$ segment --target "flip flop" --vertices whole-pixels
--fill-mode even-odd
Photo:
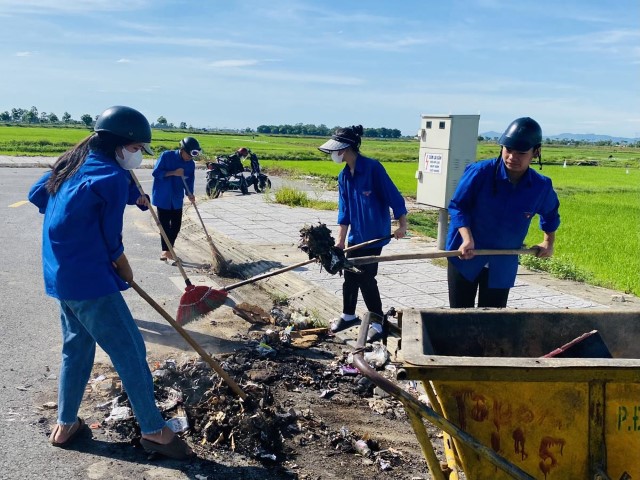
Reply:
[[[50,442],[52,446],[56,447],[63,448],[67,446],[81,434],[86,428],[86,424],[82,418],[78,417],[78,425],[75,431],[73,431],[67,440],[63,442],[58,442],[52,441],[58,431],[63,425],[56,424],[53,429],[50,438]]]
[[[167,457],[178,460],[186,460],[196,455],[190,448],[186,442],[177,435],[175,435],[169,444],[160,444],[144,438],[140,438],[140,443],[146,452],[152,454],[161,454]]]

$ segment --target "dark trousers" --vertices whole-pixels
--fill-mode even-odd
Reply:
[[[362,296],[368,310],[381,316],[383,316],[382,304],[376,278],[378,270],[378,263],[357,266],[363,273],[354,273],[344,270],[343,297],[343,313],[352,315],[355,314],[358,297],[358,291],[362,292]],[[381,255],[382,247],[377,248],[357,249],[346,253],[347,258],[352,258],[375,255]]]
[[[448,269],[447,274],[448,278],[449,298],[450,308],[473,308],[475,304],[476,293],[478,293],[478,307],[485,307],[502,308],[506,307],[510,289],[497,289],[488,287],[488,268],[483,268],[480,274],[474,281],[470,281],[465,278],[451,262],[448,262]]]
[[[165,209],[157,208],[159,221],[173,247],[176,239],[181,228],[182,214],[182,209]],[[168,251],[169,249],[164,239],[161,234],[161,241],[162,251]]]

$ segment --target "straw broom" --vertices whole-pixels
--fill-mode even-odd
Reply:
[[[195,201],[192,201],[192,204],[196,212],[202,226],[204,232],[209,244],[211,250],[213,263],[214,272],[219,275],[220,274],[227,270],[228,266],[224,258],[220,252],[215,246],[210,235],[209,235],[205,225]],[[193,196],[187,185],[185,177],[181,176],[184,186],[186,192],[189,197]]]
[[[180,260],[175,253],[171,244],[161,224],[153,207],[150,204],[149,209],[158,228],[185,281],[186,287],[185,291],[181,298],[177,313],[176,319],[179,324],[184,324],[194,319],[211,311],[221,305],[226,300],[226,293],[222,294],[219,291],[206,286],[196,286],[192,284],[185,271]],[[146,195],[139,181],[133,171],[129,171],[141,195],[146,196]]]

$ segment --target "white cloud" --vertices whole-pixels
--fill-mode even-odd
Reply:
[[[212,62],[208,65],[215,68],[236,68],[252,66],[257,65],[259,62],[255,60],[228,59],[230,60],[221,60]]]
[[[24,51],[20,52],[16,52],[15,56],[20,57],[29,57],[34,55],[34,53],[29,51]]]
[[[116,63],[131,63],[133,62],[129,59],[125,58],[118,59]]]

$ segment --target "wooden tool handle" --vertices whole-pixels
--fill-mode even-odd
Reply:
[[[187,275],[179,259],[175,253],[166,233],[160,222],[158,217],[152,205],[150,205],[149,210],[151,213],[156,224],[159,229],[160,233],[163,238],[181,273],[187,286],[191,286],[192,284]],[[131,176],[135,183],[141,195],[146,195],[135,173],[131,170],[130,172]]]
[[[194,349],[229,386],[241,399],[246,399],[247,395],[239,386],[222,368],[187,332],[184,328],[180,325],[152,298],[136,283],[132,280],[128,284],[170,324]]]
[[[441,251],[417,253],[397,254],[393,255],[375,256],[360,257],[347,259],[353,265],[362,265],[381,262],[392,261],[441,258],[452,257],[456,257],[462,255],[458,249],[453,251]],[[535,248],[529,249],[517,249],[495,250],[490,249],[482,250],[475,250],[475,255],[519,255],[526,254],[535,255],[539,250]]]
[[[224,268],[225,263],[224,258],[220,252],[215,246],[207,230],[198,208],[195,202],[191,202],[196,212],[202,226],[210,247],[212,251],[212,256],[215,264],[214,269],[216,273],[220,273]],[[193,196],[187,184],[184,176],[181,176],[184,186],[186,192],[188,196]]]
[[[224,287],[224,291],[229,291],[238,287],[289,271],[297,268],[306,265],[316,262],[316,258],[304,261],[266,273],[258,275],[242,281]],[[344,252],[355,250],[393,237],[393,235],[389,235],[381,238],[375,239],[351,246],[345,249]],[[361,257],[364,258],[371,258],[369,257]]]

